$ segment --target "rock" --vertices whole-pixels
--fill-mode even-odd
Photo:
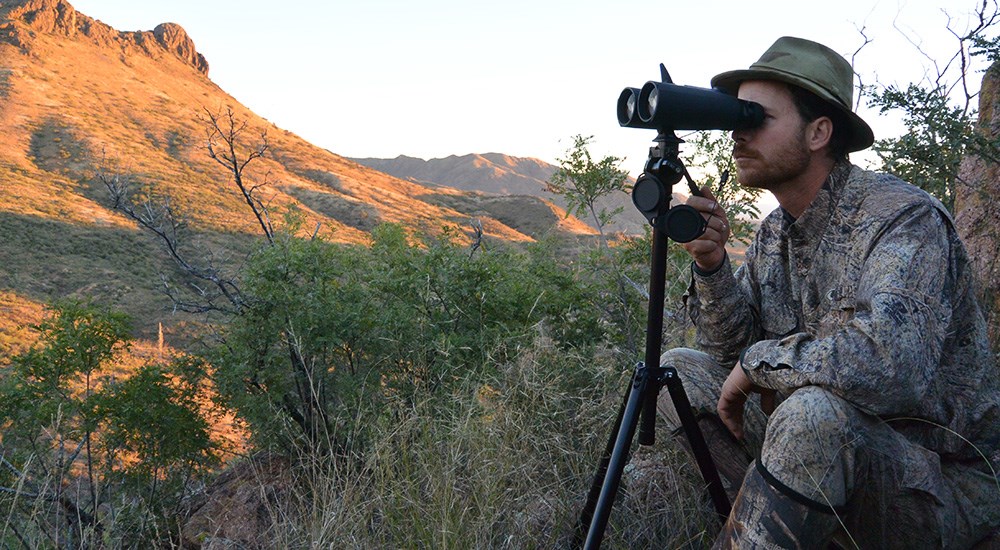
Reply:
[[[162,53],[168,53],[176,57],[202,74],[207,75],[209,66],[204,56],[197,52],[194,42],[182,27],[175,23],[161,23],[153,31],[119,32],[105,24],[78,12],[66,0],[19,0],[0,3],[0,16],[8,20],[0,24],[0,40],[26,50],[30,48],[30,32],[21,32],[26,29],[32,32],[62,35],[80,39],[84,37],[102,46],[120,48],[128,51],[134,47],[157,59]]]
[[[203,74],[208,74],[208,64],[203,55],[197,52],[193,41],[180,25],[173,23],[162,23],[153,30],[153,34],[160,45]]]
[[[995,160],[971,154],[963,160],[955,193],[955,218],[958,231],[964,242],[980,286],[979,293],[982,307],[988,322],[991,343],[994,350],[1000,350],[1000,260],[996,253],[1000,237],[1000,180],[1000,164]],[[979,111],[978,130],[985,138],[995,142],[1000,134],[1000,62],[996,62],[985,73],[981,88]]]
[[[78,31],[76,10],[64,0],[21,0],[12,2],[4,2],[4,7],[9,9],[6,17],[12,20],[20,20],[27,24],[34,29],[41,32],[62,34],[73,37]]]
[[[290,497],[294,486],[290,461],[282,457],[265,456],[250,459],[233,465],[207,486],[203,493],[192,498],[188,505],[189,509],[182,531],[182,543],[185,548],[218,549],[223,548],[271,548],[273,543],[275,525]]]

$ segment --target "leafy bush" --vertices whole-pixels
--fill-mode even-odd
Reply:
[[[447,235],[414,243],[400,227],[388,225],[375,230],[371,247],[339,245],[280,236],[252,258],[243,277],[245,296],[252,296],[245,311],[230,323],[212,362],[217,368],[217,383],[222,399],[246,421],[259,445],[279,444],[289,449],[304,445],[321,447],[343,454],[364,444],[366,430],[394,403],[402,406],[444,390],[471,375],[487,373],[541,334],[563,347],[587,346],[601,340],[604,331],[588,300],[586,283],[539,251],[517,252],[498,248],[473,255]]]
[[[901,136],[881,139],[875,143],[874,150],[884,164],[884,169],[923,189],[937,198],[950,210],[954,210],[955,188],[959,178],[959,166],[975,139],[973,114],[958,106],[951,105],[947,93],[942,89],[929,89],[912,83],[904,89],[892,85],[872,96],[871,101],[883,114],[892,110],[903,111],[906,130]]]
[[[973,74],[995,63],[1000,57],[1000,37],[995,36],[996,26],[1000,21],[996,3],[990,4],[983,2],[970,12],[964,30],[952,25],[962,20],[949,18],[947,29],[958,47],[941,63],[918,47],[917,51],[931,62],[921,80],[903,85],[878,83],[862,88],[869,102],[883,114],[895,112],[901,115],[904,129],[901,135],[877,140],[873,148],[886,170],[923,189],[937,198],[954,214],[955,200],[962,187],[972,184],[962,180],[960,167],[964,158],[973,155],[994,163],[1000,161],[1000,141],[990,132],[976,132],[977,102],[981,91],[973,80]]]

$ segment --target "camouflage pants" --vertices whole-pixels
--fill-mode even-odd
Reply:
[[[841,528],[836,539],[849,547],[872,548],[968,548],[1000,526],[1000,482],[986,460],[973,463],[941,462],[939,455],[911,442],[880,419],[863,413],[850,403],[818,387],[804,387],[783,398],[769,418],[761,410],[755,396],[748,401],[745,413],[745,441],[738,442],[725,430],[704,430],[714,457],[725,460],[727,455],[756,459],[785,489],[819,504],[837,508]],[[675,349],[664,353],[660,364],[676,368],[700,424],[717,419],[716,406],[722,385],[732,367],[722,366],[703,353],[687,349]],[[662,391],[657,408],[670,427],[680,428],[669,393]],[[741,478],[728,480],[737,487],[743,482]]]

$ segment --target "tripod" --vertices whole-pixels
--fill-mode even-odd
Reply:
[[[639,431],[639,445],[652,445],[655,440],[656,402],[661,388],[666,385],[717,513],[724,518],[729,516],[730,504],[716,468],[675,368],[660,366],[668,238],[681,242],[689,242],[704,232],[705,222],[700,213],[688,205],[669,206],[672,186],[685,177],[693,193],[700,194],[677,155],[681,140],[671,131],[660,130],[642,174],[633,188],[633,202],[653,226],[646,342],[644,361],[637,364],[605,451],[602,456],[578,524],[575,547],[579,547],[585,532],[584,549],[599,549],[637,427]]]

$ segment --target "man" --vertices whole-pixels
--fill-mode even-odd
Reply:
[[[678,369],[717,459],[743,455],[750,464],[731,485],[740,489],[716,546],[746,548],[825,548],[834,537],[843,546],[869,548],[962,548],[976,544],[1000,524],[1000,386],[966,256],[950,215],[936,199],[892,176],[865,171],[849,163],[847,154],[873,144],[872,129],[852,111],[853,70],[842,56],[818,43],[784,36],[748,69],[723,73],[712,79],[712,86],[763,106],[766,118],[760,127],[732,132],[739,183],[772,191],[780,206],[765,219],[740,268],[733,271],[724,246],[730,234],[726,214],[709,193],[688,201],[709,220],[705,234],[684,246],[693,259],[693,276],[685,304],[696,326],[699,351],[678,349],[665,352],[661,363]],[[677,425],[670,396],[661,395],[659,410]],[[711,429],[719,420],[729,430]]]

